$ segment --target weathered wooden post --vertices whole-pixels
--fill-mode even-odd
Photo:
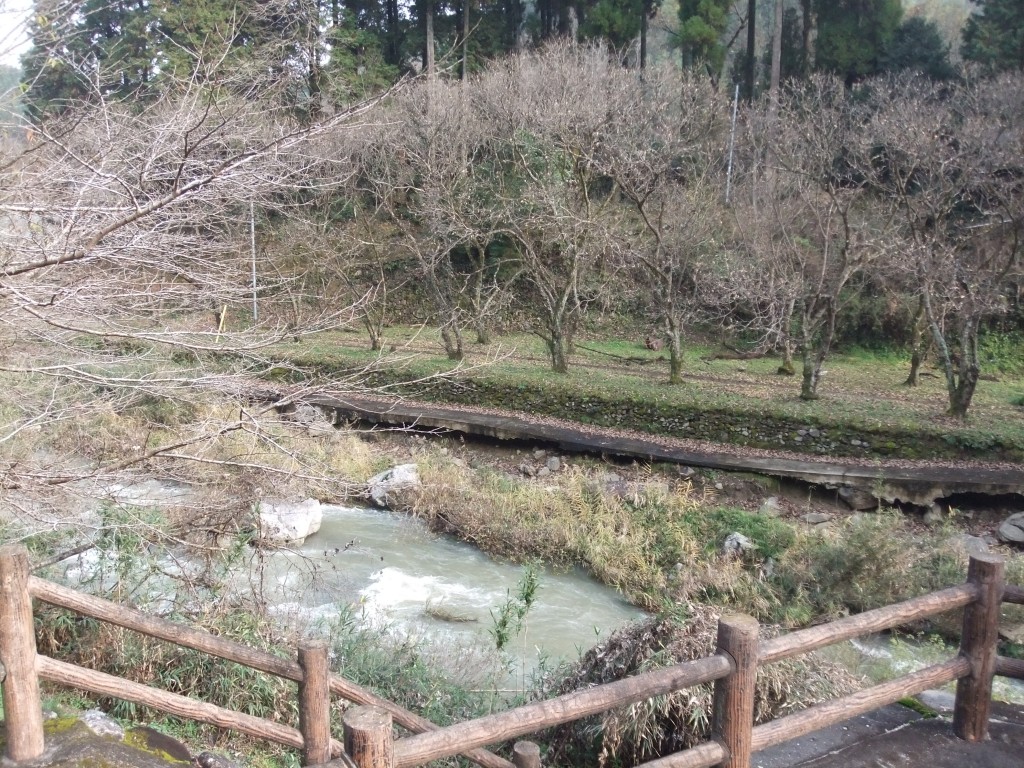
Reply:
[[[516,768],[541,768],[541,760],[539,747],[536,743],[528,741],[516,741],[513,747],[513,763]]]
[[[2,687],[7,742],[6,757],[15,762],[31,760],[40,756],[44,750],[42,713],[37,674],[32,600],[28,588],[29,567],[27,550],[19,545],[0,546],[0,659],[5,671]]]
[[[392,731],[392,714],[380,707],[360,706],[348,710],[343,717],[345,750],[359,768],[394,768],[394,745]]]
[[[957,681],[953,720],[954,734],[970,743],[988,738],[988,723],[991,709],[992,681],[996,666],[999,616],[1004,586],[1004,562],[1002,557],[988,553],[971,555],[968,572],[968,582],[977,585],[980,590],[979,600],[965,607],[960,652],[971,664],[971,674]]]
[[[723,768],[750,768],[754,705],[758,654],[759,624],[753,617],[739,614],[726,614],[719,619],[717,651],[729,655],[735,666],[731,674],[716,681],[712,725],[712,732],[728,753],[727,759],[720,764]]]
[[[331,757],[330,710],[330,677],[327,646],[324,642],[304,641],[298,647],[298,662],[303,671],[303,679],[299,685],[299,714],[300,730],[303,736],[303,765],[310,766],[329,762]]]

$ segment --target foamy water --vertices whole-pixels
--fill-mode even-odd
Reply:
[[[255,579],[275,614],[290,620],[329,621],[343,613],[357,613],[366,623],[446,642],[494,644],[488,632],[501,606],[514,594],[525,570],[521,566],[492,559],[471,545],[430,533],[420,521],[381,510],[325,505],[322,528],[296,550],[277,552],[257,563],[248,580]],[[560,572],[544,569],[535,603],[526,617],[522,631],[508,647],[531,668],[539,653],[550,658],[572,659],[613,630],[645,615],[614,592],[581,571]]]

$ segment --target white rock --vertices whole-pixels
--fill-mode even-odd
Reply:
[[[728,535],[723,544],[723,553],[730,555],[739,555],[747,551],[757,549],[756,544],[744,535],[738,532],[733,532]]]
[[[963,552],[969,555],[989,553],[989,543],[983,538],[964,533],[951,537],[948,541],[950,546]]]
[[[78,719],[96,735],[112,737],[117,740],[123,740],[125,735],[124,729],[116,722],[100,710],[94,709],[83,712]]]
[[[854,510],[872,510],[878,508],[879,504],[878,499],[872,494],[864,490],[845,486],[840,486],[837,491],[839,498],[845,502],[847,506]]]
[[[385,508],[389,506],[389,496],[397,491],[413,489],[420,487],[421,483],[418,473],[417,465],[409,463],[397,466],[375,476],[368,481],[368,495],[376,505]]]
[[[259,512],[260,533],[263,539],[275,543],[300,545],[305,539],[320,529],[323,514],[320,502],[315,499],[308,499],[299,503],[294,503],[266,500],[260,503]]]

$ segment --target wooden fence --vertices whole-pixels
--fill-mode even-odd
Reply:
[[[511,763],[483,747],[709,681],[715,683],[711,741],[644,764],[648,768],[701,768],[707,766],[750,768],[752,753],[820,729],[940,685],[957,681],[952,728],[958,737],[975,742],[987,736],[993,675],[1024,679],[1024,661],[997,656],[998,619],[1002,601],[1024,604],[1024,588],[1004,585],[1003,559],[989,554],[971,556],[966,583],[897,604],[760,642],[756,620],[736,614],[721,617],[716,654],[444,728],[329,672],[326,644],[311,642],[301,644],[294,662],[31,576],[26,550],[18,546],[0,547],[0,656],[8,758],[15,762],[32,760],[43,754],[43,726],[39,692],[40,679],[145,705],[180,717],[212,724],[303,750],[303,764],[381,768],[404,768],[459,754],[486,768],[540,768],[540,751],[533,742],[516,742]],[[56,660],[36,652],[31,600],[35,599],[299,683],[299,730]],[[965,609],[960,649],[956,657],[874,687],[754,727],[753,720],[755,679],[759,665],[773,663],[832,644],[960,608]],[[332,695],[356,704],[344,714],[344,744],[331,737],[329,715]],[[395,739],[392,725],[396,723],[414,735]]]

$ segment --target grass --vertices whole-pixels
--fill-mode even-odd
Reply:
[[[815,529],[713,502],[676,477],[642,469],[622,488],[612,491],[596,478],[607,468],[579,458],[541,483],[485,466],[471,468],[429,441],[414,449],[425,486],[405,499],[407,510],[495,555],[516,560],[583,566],[642,606],[668,614],[687,606],[710,610],[729,608],[752,614],[765,623],[799,627],[889,603],[963,581],[966,557],[949,544],[950,529],[923,531],[899,514],[866,515]],[[695,409],[721,407],[748,413],[787,414],[799,419],[907,425],[920,430],[925,420],[935,418],[939,429],[973,434],[976,440],[1021,440],[1020,412],[1011,403],[1024,382],[1006,373],[1004,381],[982,382],[973,419],[967,427],[943,418],[941,381],[929,377],[916,391],[901,387],[905,364],[895,353],[855,350],[830,362],[821,402],[803,403],[796,398],[797,381],[774,376],[777,360],[705,360],[708,348],[687,349],[687,383],[677,388],[665,385],[666,364],[654,353],[626,340],[582,340],[585,345],[605,353],[654,361],[649,366],[629,365],[581,348],[567,377],[550,374],[541,340],[527,335],[505,338],[486,349],[471,348],[469,375],[509,386],[541,386],[577,400],[592,396],[667,403]],[[190,512],[154,516],[151,510],[102,509],[97,525],[129,562],[121,562],[126,579],[135,564],[145,574],[154,543],[199,544],[206,528],[234,531],[245,524],[254,500],[266,494],[340,500],[408,449],[367,442],[349,433],[307,429],[265,418],[257,430],[234,432],[194,449],[198,461],[187,464],[186,478],[211,493],[204,501],[222,514],[216,521]],[[120,674],[151,678],[243,710],[293,720],[293,691],[215,660],[200,660],[58,612],[41,614],[41,650],[94,662]],[[407,639],[367,632],[343,623],[334,629],[334,648],[347,676],[435,719],[472,717],[498,706],[493,696],[453,679],[453,669],[437,668],[444,657]],[[2,446],[3,457],[11,461],[59,442],[78,447],[80,455],[92,463],[118,454],[125,446],[170,443],[193,430],[228,423],[238,412],[230,402],[206,393],[183,406],[158,399],[99,405],[82,418],[45,424]],[[281,360],[309,366],[311,376],[360,367],[377,359],[354,335],[338,333],[275,349]],[[379,361],[383,365],[406,365],[404,375],[421,375],[452,369],[429,332],[394,328],[389,343],[411,343]],[[252,611],[239,616],[227,606],[196,618],[211,629],[261,647],[284,649],[276,630]],[[77,530],[69,510],[67,526],[5,521],[4,538],[27,538],[39,556],[67,546]],[[610,733],[628,734],[658,723],[658,713],[635,711],[606,722]],[[738,558],[721,555],[721,540],[734,530],[752,539],[758,548]],[[1008,561],[1009,581],[1024,584],[1024,557]],[[31,403],[0,402],[0,413],[16,414]],[[293,754],[283,752],[267,761],[295,762]],[[124,709],[122,715],[150,718],[152,713]]]
[[[836,354],[825,363],[827,372],[820,388],[821,400],[807,402],[799,399],[799,377],[777,376],[777,359],[713,360],[707,347],[695,345],[685,349],[684,384],[668,386],[666,353],[649,351],[636,341],[603,338],[579,340],[568,375],[552,374],[541,339],[531,334],[508,335],[486,346],[468,345],[466,360],[457,366],[442,355],[434,330],[408,327],[389,328],[389,340],[396,350],[381,356],[366,349],[364,341],[356,335],[336,332],[313,337],[300,344],[280,345],[269,352],[307,371],[310,375],[370,366],[413,379],[442,373],[508,388],[537,387],[563,398],[593,398],[639,403],[655,403],[689,412],[726,411],[757,417],[779,417],[795,423],[837,425],[845,429],[875,432],[888,430],[925,434],[956,444],[956,449],[983,456],[997,445],[1014,446],[1024,453],[1024,424],[1019,409],[1024,372],[1008,363],[994,381],[980,381],[967,422],[947,417],[945,383],[937,371],[927,370],[918,387],[904,387],[908,366],[905,355],[895,351],[854,349]],[[649,365],[630,364],[597,352],[650,361]],[[444,400],[444,392],[421,388],[420,395]],[[1009,343],[1003,340],[1000,360],[1010,360]],[[1015,347],[1024,359],[1024,346]]]
[[[426,447],[416,457],[425,486],[403,498],[407,510],[428,520],[435,528],[450,532],[497,556],[523,562],[538,558],[548,563],[585,567],[603,582],[621,590],[633,602],[656,612],[678,604],[698,603],[729,608],[750,614],[764,622],[795,628],[890,604],[964,581],[967,555],[953,543],[955,519],[935,528],[921,529],[913,518],[893,510],[838,519],[823,529],[715,503],[696,492],[689,483],[654,472],[611,490],[593,478],[603,470],[582,460],[540,482],[501,474],[489,468],[470,469],[441,447]],[[743,533],[757,546],[741,558],[722,556],[721,544],[731,532]],[[1009,556],[1008,579],[1024,584],[1024,557]]]

